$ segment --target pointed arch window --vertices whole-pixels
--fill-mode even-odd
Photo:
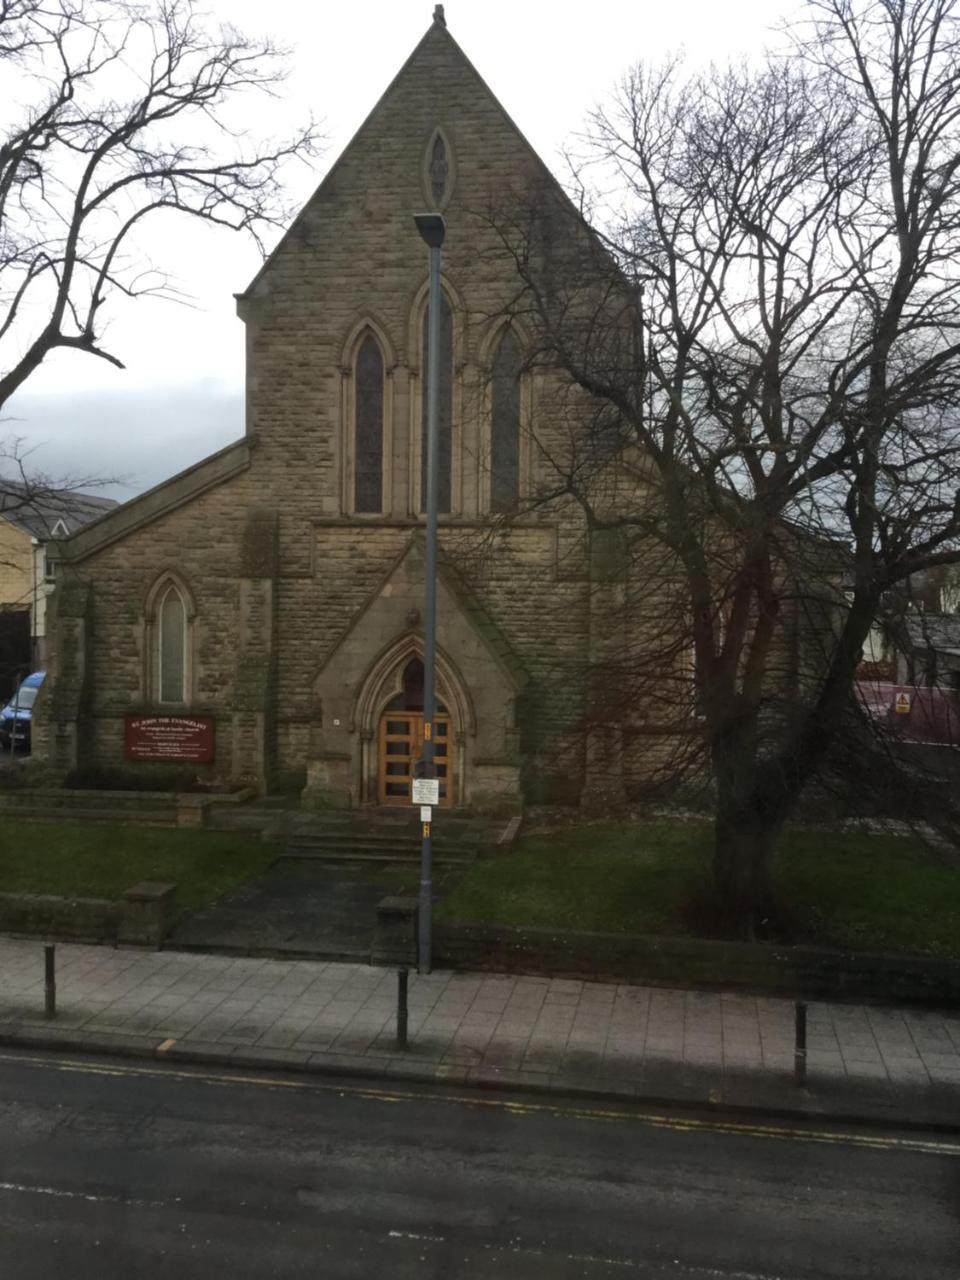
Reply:
[[[434,202],[437,206],[442,203],[447,190],[449,170],[446,144],[442,134],[437,133],[434,138],[430,149],[429,174],[431,193]]]
[[[187,700],[187,611],[184,599],[175,583],[170,583],[162,592],[158,603],[156,632],[158,647],[157,662],[159,703],[184,704]]]
[[[451,509],[451,491],[453,388],[453,321],[451,309],[446,295],[441,293],[439,337],[438,480],[438,512],[449,513]],[[422,387],[421,482],[421,511],[426,508],[427,434],[429,368],[428,343],[429,305],[424,309],[422,333],[423,370]]]
[[[145,701],[162,706],[188,707],[192,701],[194,670],[193,661],[194,629],[196,612],[190,588],[177,572],[171,570],[160,573],[147,593],[143,614],[143,696]]]
[[[355,400],[354,427],[354,510],[361,513],[381,513],[383,508],[384,396],[384,360],[380,346],[373,334],[368,332],[357,350],[354,373]]]
[[[508,513],[515,510],[519,497],[521,388],[522,355],[520,344],[513,330],[508,328],[503,335],[498,346],[492,370],[490,461],[490,508],[493,513]]]

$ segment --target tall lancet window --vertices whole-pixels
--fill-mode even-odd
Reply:
[[[521,396],[521,352],[519,342],[511,329],[507,329],[499,343],[492,370],[492,404],[490,446],[490,509],[496,513],[508,513],[516,509],[519,495],[520,416]]]
[[[159,603],[157,632],[158,646],[158,694],[160,703],[182,704],[186,702],[187,646],[187,620],[184,602],[177,587],[171,584],[164,593]]]
[[[447,513],[451,510],[452,408],[453,396],[453,326],[451,310],[446,296],[441,293],[439,349],[438,470],[438,512]],[[426,508],[427,447],[427,426],[429,371],[428,338],[429,312],[429,306],[424,311],[422,338],[423,364],[422,389],[421,503],[421,510]]]
[[[383,508],[384,369],[384,360],[378,343],[372,334],[367,334],[358,350],[355,363],[355,452],[354,509],[360,513],[380,513]]]

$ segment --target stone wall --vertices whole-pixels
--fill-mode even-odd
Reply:
[[[0,893],[0,932],[16,935],[69,941],[103,943],[159,948],[169,924],[176,886],[149,882],[135,886],[125,894],[123,901],[81,897],[62,897],[53,895]]]
[[[248,334],[248,424],[259,440],[255,468],[262,477],[284,476],[285,501],[280,513],[283,577],[280,588],[280,644],[295,625],[301,642],[283,653],[278,668],[278,759],[284,769],[297,765],[318,712],[309,695],[319,654],[328,654],[402,554],[417,520],[422,381],[421,321],[428,258],[412,217],[431,202],[423,178],[425,149],[437,126],[443,130],[451,163],[451,197],[445,204],[444,280],[453,313],[455,345],[453,511],[442,519],[441,543],[451,558],[463,564],[473,592],[507,638],[529,678],[521,727],[525,774],[564,771],[562,791],[574,800],[580,771],[578,738],[586,660],[587,557],[581,516],[565,504],[553,503],[491,546],[485,502],[489,420],[488,378],[496,334],[517,282],[479,215],[512,190],[522,193],[544,177],[540,163],[458,49],[438,26],[427,36],[239,304]],[[387,365],[386,430],[391,445],[383,516],[351,516],[349,428],[354,342],[368,324],[380,339]],[[565,426],[550,410],[559,379],[541,372],[525,377],[526,429],[520,468],[527,493],[546,479],[542,452],[563,453]]]
[[[87,898],[64,898],[51,895],[27,894],[0,894],[0,931],[13,934],[89,942],[115,941],[123,904],[111,900]]]
[[[196,615],[189,632],[190,711],[213,716],[216,722],[217,759],[213,771],[198,765],[198,771],[234,776],[234,697],[240,610],[240,551],[249,497],[244,475],[187,502],[144,527],[132,529],[91,556],[64,565],[64,579],[53,596],[56,622],[53,659],[54,699],[63,702],[67,685],[76,687],[70,710],[83,715],[93,725],[71,757],[61,753],[52,761],[61,767],[123,764],[124,715],[157,710],[156,691],[149,687],[148,628],[145,611],[149,590],[167,570],[174,569],[196,603]],[[89,604],[83,623],[77,615],[81,591],[89,591]],[[76,668],[81,647],[85,656],[83,672]],[[66,608],[74,615],[67,624]]]
[[[733,989],[796,996],[884,1001],[897,1000],[952,1006],[960,1000],[960,962],[923,956],[838,951],[832,949],[647,936],[634,936],[491,926],[454,925],[440,922],[433,929],[433,959],[436,966],[468,970],[565,976],[596,981],[620,981],[654,985]]]

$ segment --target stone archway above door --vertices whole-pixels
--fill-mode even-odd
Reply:
[[[393,640],[373,661],[357,689],[351,717],[353,726],[361,733],[371,733],[376,729],[380,714],[390,700],[404,691],[403,676],[410,659],[423,659],[423,638],[421,633],[409,631]],[[436,694],[438,701],[444,703],[460,734],[473,736],[477,728],[473,702],[464,680],[444,649],[438,647],[436,657]]]
[[[358,692],[353,718],[360,736],[359,797],[360,803],[393,805],[400,802],[399,790],[392,797],[387,791],[385,774],[388,736],[394,740],[390,745],[397,755],[418,757],[421,746],[422,700],[416,707],[416,695],[411,699],[407,680],[412,664],[422,665],[423,641],[419,633],[408,633],[389,646],[372,665]],[[448,784],[444,807],[459,803],[466,792],[465,764],[468,754],[467,743],[476,733],[476,719],[471,698],[464,681],[445,653],[437,651],[437,701],[445,732],[445,751],[448,769]],[[413,739],[410,752],[400,750],[404,738]],[[408,721],[406,729],[401,729],[401,720]]]
[[[419,531],[323,659],[313,686],[314,703],[320,711],[311,735],[307,803],[345,805],[375,804],[377,796],[377,753],[380,716],[390,699],[401,691],[403,666],[413,657],[422,657],[423,634],[412,626],[423,595],[423,540]],[[441,552],[438,568],[437,609],[438,624],[437,695],[448,709],[455,754],[457,803],[473,809],[519,807],[519,762],[516,705],[527,678],[509,643]]]

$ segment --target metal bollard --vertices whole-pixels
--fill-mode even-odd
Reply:
[[[408,1004],[407,1000],[409,969],[404,966],[398,969],[398,997],[396,1043],[398,1049],[406,1049],[407,1045]]]
[[[805,1085],[807,1077],[807,1004],[798,1000],[795,1004],[795,1083],[799,1086]]]
[[[55,944],[45,944],[44,948],[45,956],[45,1014],[47,1018],[54,1018],[56,1014]]]

